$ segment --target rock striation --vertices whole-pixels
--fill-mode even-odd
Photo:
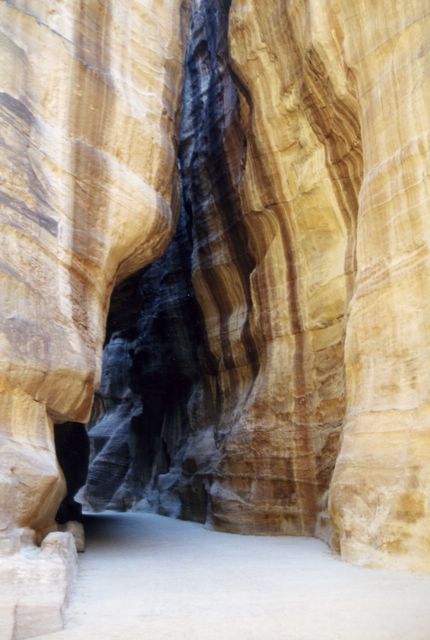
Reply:
[[[128,492],[127,504],[200,520],[229,531],[317,535],[329,541],[347,559],[367,564],[425,570],[429,567],[426,447],[426,288],[427,247],[423,220],[427,174],[424,170],[429,113],[425,106],[428,17],[425,6],[410,1],[395,9],[390,2],[352,4],[342,0],[322,4],[319,0],[272,1],[269,8],[256,0],[194,1],[187,54],[179,154],[181,173],[181,229],[188,228],[193,307],[191,325],[187,313],[157,335],[156,325],[145,334],[158,312],[181,298],[173,257],[175,240],[159,268],[169,275],[164,285],[151,286],[155,271],[142,272],[132,300],[141,307],[130,338],[122,326],[121,338],[129,342],[126,383],[136,396],[132,445],[128,426],[123,433],[132,459],[124,463],[123,477],[140,467],[138,492],[122,479],[114,489]],[[149,374],[156,388],[161,378],[180,408],[179,431],[164,398],[151,422],[154,433],[142,426],[154,410],[156,393],[144,394]],[[170,345],[188,344],[188,356],[176,367]],[[99,506],[107,505],[113,493],[99,488],[104,496]],[[180,383],[184,371],[192,371],[183,389]],[[89,471],[92,484],[97,476],[95,461]],[[107,347],[106,358],[118,338],[116,333]],[[109,465],[115,458],[114,447],[108,455]]]
[[[190,426],[178,484],[200,483],[209,496],[207,518],[216,528],[245,533],[327,535],[327,493],[338,450],[339,435],[345,411],[344,351],[345,313],[351,296],[355,261],[355,217],[362,170],[357,101],[345,67],[337,87],[313,69],[304,73],[299,52],[294,59],[283,34],[288,26],[294,36],[294,24],[288,12],[278,19],[279,33],[257,12],[251,21],[249,2],[245,20],[236,6],[223,2],[194,2],[186,61],[180,148],[182,199],[181,225],[191,228],[191,280],[203,321],[203,330],[193,333],[200,374],[184,397]],[[145,371],[158,364],[159,342],[153,334],[145,362],[135,364]],[[269,40],[285,59],[281,65],[260,55],[258,42]],[[280,74],[285,85],[284,102],[292,101],[288,112],[279,108]],[[152,304],[143,299],[142,316],[153,317]],[[164,372],[172,360],[163,358],[157,369]],[[190,500],[182,500],[184,509],[190,511]],[[247,30],[255,28],[252,38],[246,38]],[[342,140],[337,148],[335,134]],[[299,183],[291,184],[295,174]],[[161,262],[170,262],[169,254]]]
[[[428,441],[430,432],[428,389],[429,310],[427,302],[429,275],[429,236],[425,203],[429,187],[428,156],[430,114],[427,103],[430,23],[428,9],[422,2],[409,2],[397,7],[388,2],[366,4],[366,19],[345,1],[337,4],[335,16],[344,29],[342,48],[344,58],[353,75],[360,108],[360,127],[364,158],[363,177],[359,194],[356,251],[357,266],[353,298],[350,303],[345,343],[346,398],[347,406],[341,446],[330,490],[330,507],[337,546],[345,559],[376,566],[391,566],[429,572],[430,566]]]
[[[34,2],[21,1],[0,3],[0,142],[0,220],[2,228],[0,247],[0,527],[1,546],[14,547],[18,530],[32,528],[40,539],[55,526],[54,518],[66,487],[55,456],[53,423],[84,422],[89,419],[94,391],[99,383],[107,311],[112,287],[165,251],[177,216],[176,135],[183,66],[183,30],[186,19],[186,4],[179,0],[134,0],[125,4],[95,1]],[[25,580],[25,572],[19,571],[16,579]]]
[[[125,4],[92,0],[59,3],[18,1],[0,5],[0,146],[1,295],[0,332],[0,547],[19,563],[34,530],[38,541],[59,522],[80,517],[72,495],[84,479],[86,438],[81,425],[89,421],[95,391],[101,387],[90,424],[91,462],[83,499],[94,508],[141,508],[200,521],[231,532],[321,536],[351,562],[430,571],[428,433],[428,237],[426,219],[429,112],[427,105],[430,22],[426,3],[410,0],[402,3],[340,0],[191,0],[133,0]],[[54,453],[54,422],[58,455],[70,493]],[[105,336],[104,371],[101,380],[101,355]]]

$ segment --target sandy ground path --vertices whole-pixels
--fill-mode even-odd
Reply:
[[[87,552],[80,557],[80,574],[66,617],[66,630],[38,637],[53,640],[357,640],[430,640],[430,577],[362,569],[343,563],[320,541],[304,538],[239,536],[210,531],[199,525],[146,514],[104,514],[90,517],[87,524]]]

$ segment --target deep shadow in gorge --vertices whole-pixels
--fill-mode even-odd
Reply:
[[[117,288],[113,294],[104,357],[102,385],[99,393],[103,404],[102,414],[89,427],[92,457],[86,488],[86,498],[92,507],[98,510],[106,507],[126,511],[144,497],[149,508],[172,515],[180,515],[180,500],[170,493],[166,505],[160,498],[159,491],[176,482],[181,471],[181,450],[185,443],[189,428],[187,405],[192,386],[198,376],[198,350],[202,328],[191,284],[190,241],[184,211],[179,221],[174,238],[165,256]],[[205,511],[203,488],[195,491],[194,505],[195,517],[203,519]]]
[[[342,178],[347,188],[357,183],[362,163],[349,161],[359,155],[358,126],[351,106],[351,130],[345,133],[339,124],[345,101],[332,90],[327,93],[327,136],[320,136],[314,118],[319,114],[318,89],[307,88],[307,75],[294,74],[293,95],[298,90],[307,109],[297,103],[294,111],[307,142],[295,157],[296,130],[286,131],[283,150],[272,149],[269,131],[257,116],[251,78],[241,77],[239,66],[228,50],[229,2],[193,2],[185,71],[178,149],[180,180],[180,215],[175,234],[165,256],[114,289],[107,328],[102,381],[95,415],[89,427],[92,456],[83,500],[91,509],[142,509],[181,518],[206,522],[216,528],[239,533],[317,535],[329,540],[328,489],[338,453],[338,444],[345,412],[344,365],[343,359],[345,320],[350,294],[351,264],[344,273],[345,260],[352,252],[354,229],[338,222],[352,219],[358,200],[337,198],[339,180],[329,169],[338,162],[336,140],[342,140]],[[301,219],[314,211],[313,189],[290,196],[288,160],[295,162],[290,175],[303,174],[325,203],[315,224],[323,230],[308,247]],[[316,306],[310,303],[317,291],[345,278],[346,289]],[[325,230],[329,230],[332,254],[327,258],[332,280],[318,266],[325,249]],[[309,158],[326,160],[320,175],[314,173]],[[343,169],[351,165],[351,177]]]
[[[165,256],[116,288],[112,296],[104,354],[102,383],[99,396],[103,409],[90,424],[91,459],[84,501],[94,510],[111,509],[126,510],[137,506],[165,514],[204,522],[207,514],[208,486],[212,481],[225,437],[238,410],[239,380],[235,372],[237,366],[251,368],[251,382],[258,372],[257,349],[249,329],[250,297],[249,277],[254,267],[238,195],[246,143],[240,124],[239,99],[229,66],[227,41],[229,1],[195,3],[192,18],[190,40],[186,57],[182,117],[179,145],[179,160],[181,183],[181,210],[176,232]],[[243,361],[234,360],[228,324],[232,313],[224,272],[218,267],[221,259],[232,276],[226,282],[238,291],[237,306],[246,310],[240,338],[243,343]],[[210,336],[195,291],[196,280],[200,296],[210,296],[213,309],[220,318],[219,336]],[[231,371],[230,394],[223,393],[219,383],[219,370]],[[225,244],[219,255],[210,247],[209,238],[216,230]]]

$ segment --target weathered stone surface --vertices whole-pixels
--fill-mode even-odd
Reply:
[[[55,514],[66,489],[55,457],[53,423],[88,421],[94,392],[99,382],[107,310],[113,285],[153,260],[165,250],[177,216],[176,134],[183,62],[182,30],[185,17],[182,0],[134,0],[128,3],[66,0],[62,2],[21,0],[0,3],[0,224],[0,537],[5,547],[14,538],[16,527],[30,527],[38,531],[38,540],[55,527]]]
[[[71,587],[76,577],[77,567],[76,549],[72,534],[56,532],[48,534],[39,550],[34,544],[34,533],[29,530],[15,530],[16,546],[12,553],[1,557],[0,568],[0,637],[5,640],[19,640],[40,635],[61,629],[63,624],[63,611],[69,596]]]
[[[322,0],[194,0],[186,61],[179,151],[175,139],[182,70],[181,0],[136,0],[126,4],[96,1],[51,3],[26,1],[2,3],[0,10],[0,136],[1,304],[0,321],[0,545],[2,553],[20,557],[17,527],[32,527],[41,539],[50,528],[65,489],[54,452],[53,423],[86,422],[99,379],[107,309],[112,288],[165,251],[179,207],[175,162],[180,161],[181,220],[167,255],[117,291],[105,349],[104,408],[92,425],[93,459],[86,491],[93,507],[139,507],[200,520],[234,532],[319,535],[330,541],[347,560],[430,571],[428,428],[428,235],[425,223],[427,190],[429,16],[424,2]]]
[[[361,2],[304,0],[294,2],[245,0],[210,2],[195,0],[187,57],[180,154],[183,214],[191,234],[192,284],[205,326],[193,336],[200,374],[183,393],[179,405],[187,404],[186,431],[168,453],[177,457],[168,471],[156,466],[143,479],[176,516],[202,518],[182,488],[198,485],[208,493],[208,519],[216,526],[233,531],[310,534],[329,539],[345,558],[359,562],[429,569],[427,430],[427,235],[424,224],[427,177],[425,164],[429,111],[426,105],[429,14],[422,3]],[[128,362],[130,380],[138,369],[166,379],[167,352],[160,350],[161,339],[152,328],[146,338],[146,358]],[[160,432],[169,433],[169,411],[157,409],[156,434],[141,431],[142,441],[154,449],[145,463],[125,462],[124,473],[162,455]],[[166,292],[163,288],[148,293],[140,315],[149,319]],[[155,401],[131,384],[140,404],[134,431]],[[175,328],[170,339],[177,344],[180,333]],[[171,302],[178,291],[173,285],[169,293]],[[162,268],[173,274],[173,264]]]
[[[207,516],[207,492],[218,460],[215,407],[209,394],[211,387],[216,385],[217,366],[208,344],[202,310],[196,303],[195,285],[193,281],[200,250],[198,243],[209,241],[207,224],[212,217],[213,224],[222,225],[222,198],[238,201],[228,173],[224,171],[222,141],[224,112],[214,101],[222,98],[227,84],[232,106],[238,108],[238,101],[227,65],[227,29],[228,9],[221,2],[193,2],[190,38],[185,65],[185,81],[179,155],[181,167],[181,215],[175,236],[166,255],[131,282],[127,290],[115,291],[108,329],[114,332],[105,350],[105,363],[101,390],[106,412],[90,430],[92,456],[85,498],[93,508],[136,506],[170,515],[205,521]],[[217,55],[222,66],[220,74],[216,72]],[[208,199],[211,191],[216,202],[212,205]],[[137,312],[131,318],[128,311],[137,307]],[[240,218],[238,209],[230,214]],[[237,114],[233,108],[232,115],[237,123]],[[208,177],[204,174],[209,170],[213,173]]]
[[[205,492],[199,483],[190,491],[189,479],[182,476],[184,452],[190,427],[187,405],[193,385],[199,378],[199,360],[197,352],[202,326],[191,282],[191,243],[187,213],[183,208],[175,235],[165,256],[121,285],[114,291],[107,329],[109,340],[104,351],[102,384],[99,392],[103,406],[98,417],[90,423],[91,462],[85,491],[79,497],[88,507],[97,510],[108,508],[126,510],[143,501],[139,506],[173,516],[184,515],[205,521],[206,516]]]
[[[337,452],[338,437],[345,406],[343,363],[344,314],[350,296],[353,265],[354,210],[361,169],[355,95],[327,87],[321,98],[310,80],[306,85],[298,59],[292,60],[283,35],[286,27],[293,29],[287,14],[278,21],[279,29],[260,36],[258,30],[273,30],[272,23],[257,13],[246,28],[256,30],[252,37],[269,40],[285,55],[284,65],[272,68],[269,61],[260,57],[251,41],[239,41],[240,19],[234,6],[230,19],[234,73],[230,70],[227,43],[229,2],[194,2],[187,58],[180,149],[182,196],[182,223],[190,228],[192,247],[192,284],[204,321],[204,330],[194,334],[200,373],[182,399],[188,402],[188,438],[181,450],[182,468],[175,484],[170,472],[158,482],[160,494],[169,492],[173,502],[179,484],[198,485],[210,495],[208,517],[214,526],[237,532],[313,534],[318,530],[324,536],[326,495]],[[160,340],[153,330],[145,360],[133,364],[152,377],[165,376],[172,360],[165,357],[159,362]],[[289,91],[299,97],[287,114],[278,107],[279,74],[291,74]],[[153,318],[153,309],[166,294],[155,288],[143,300],[142,317]],[[320,132],[322,126],[338,128],[344,146],[325,151],[326,137]],[[328,124],[316,122],[321,114],[312,112],[312,90],[317,100],[327,102]],[[179,515],[200,518],[183,493]],[[282,169],[295,162],[301,182],[293,190],[290,172]],[[168,410],[164,411],[164,432],[169,432]],[[172,327],[171,339],[176,345],[180,333]],[[274,96],[258,79],[266,77]],[[281,150],[277,150],[280,132],[285,129]],[[345,189],[340,189],[338,172],[343,173]],[[179,289],[172,286],[168,294],[173,300]],[[349,114],[348,125],[343,125],[344,111]],[[179,374],[170,371],[173,386]],[[304,138],[300,147],[295,141],[298,134]],[[149,397],[143,405],[143,414],[151,402]],[[113,449],[108,457],[111,463],[116,457]],[[152,448],[161,448],[152,437]],[[169,272],[176,271],[170,259]]]
[[[427,70],[430,60],[430,17],[426,3],[410,2],[394,5],[388,2],[366,4],[366,21],[346,2],[340,2],[336,18],[344,26],[343,55],[354,76],[360,108],[360,123],[364,154],[364,173],[360,192],[357,234],[357,273],[347,326],[345,358],[347,410],[343,431],[342,445],[331,487],[331,511],[341,553],[346,559],[368,564],[430,571],[430,489],[429,440],[430,433],[428,352],[429,348],[429,230],[426,201],[430,183],[428,167],[430,111],[428,105],[430,82]]]

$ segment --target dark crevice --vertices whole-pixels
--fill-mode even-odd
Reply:
[[[91,460],[85,492],[86,506],[95,510],[140,508],[205,522],[208,504],[207,490],[214,470],[207,454],[200,457],[191,451],[190,440],[199,436],[201,430],[211,425],[213,450],[221,446],[227,429],[225,399],[220,383],[220,371],[229,369],[233,378],[236,367],[249,366],[255,379],[258,372],[258,351],[250,326],[252,306],[249,279],[255,266],[238,194],[247,142],[240,123],[239,98],[229,64],[227,36],[230,0],[207,0],[193,7],[189,43],[186,55],[183,103],[178,156],[180,168],[181,213],[175,234],[165,256],[124,282],[113,292],[107,327],[101,390],[104,409],[90,424]],[[227,230],[226,244],[245,315],[241,332],[245,362],[235,362],[229,336],[230,298],[225,277],[214,262],[212,248],[208,242],[214,225]],[[207,287],[219,311],[221,355],[215,352],[206,331],[205,321],[198,300]],[[193,279],[197,269],[205,282],[196,295]],[[213,407],[203,407],[202,396],[213,398]]]

